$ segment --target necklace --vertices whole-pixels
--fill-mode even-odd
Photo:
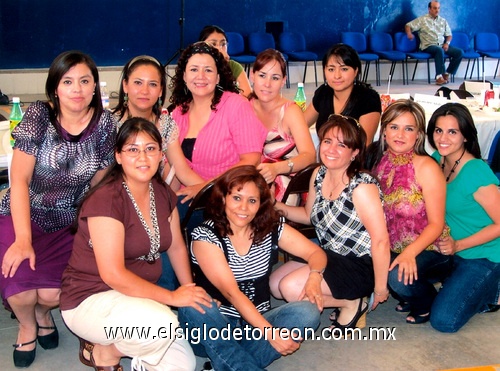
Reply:
[[[337,187],[341,184],[343,184],[345,187],[345,183],[343,181],[343,175],[342,175],[341,179],[333,186],[329,194],[329,199],[333,199],[332,198],[333,193]]]
[[[144,260],[150,264],[153,264],[156,260],[160,258],[159,250],[160,246],[160,236],[156,210],[155,197],[153,187],[151,182],[149,182],[150,206],[150,215],[153,227],[154,234],[150,229],[145,220],[133,196],[124,180],[122,184],[128,195],[131,200],[135,210],[149,238],[150,242],[150,250],[148,254],[141,256],[136,259],[140,260]]]
[[[458,165],[460,164],[461,160],[465,153],[465,147],[461,155],[458,160],[456,160],[447,177],[446,178],[446,182],[448,182]],[[446,157],[447,156],[445,156],[441,165],[441,168],[444,174],[445,161]]]

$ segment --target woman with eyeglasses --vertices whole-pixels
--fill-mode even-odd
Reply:
[[[224,30],[218,26],[214,25],[207,25],[201,31],[198,40],[200,41],[204,41],[218,49],[224,56],[224,57],[229,63],[233,76],[242,95],[248,97],[252,91],[249,80],[242,65],[236,61],[230,59],[228,52],[228,46],[227,37]]]
[[[310,127],[315,123],[318,134],[321,127],[327,120],[330,114],[341,114],[357,119],[367,134],[367,146],[372,142],[378,127],[381,115],[381,103],[379,94],[367,84],[359,80],[362,72],[360,59],[356,51],[350,46],[343,44],[334,44],[323,57],[322,64],[326,82],[315,91],[312,101],[307,108],[305,112],[306,121]]]
[[[312,175],[308,196],[305,207],[295,207],[277,203],[277,208],[282,211],[289,220],[303,224],[312,224],[315,228],[320,245],[325,250],[328,260],[321,285],[324,308],[333,307],[340,308],[338,316],[332,320],[332,330],[340,331],[343,335],[346,329],[365,327],[365,313],[388,299],[389,292],[387,286],[388,271],[390,258],[389,247],[389,239],[382,204],[383,195],[376,179],[368,173],[360,171],[366,143],[366,134],[356,119],[339,115],[331,115],[319,131],[320,144],[319,151],[321,165]],[[301,290],[310,273],[309,269],[301,262],[291,261],[276,269],[271,276],[271,289],[274,296],[289,301],[295,301],[300,298]],[[371,308],[364,298],[373,294],[374,299]]]
[[[269,184],[274,182],[276,199],[281,201],[293,173],[301,170],[314,162],[316,157],[316,152],[302,111],[294,102],[282,97],[281,91],[286,81],[286,63],[281,53],[273,49],[267,49],[257,55],[251,76],[255,90],[250,97],[250,101],[257,116],[268,131],[262,154],[262,162],[257,168]]]
[[[474,121],[467,107],[458,103],[449,103],[440,107],[433,113],[426,130],[431,146],[437,150],[432,156],[439,164],[446,180],[446,210],[445,219],[451,230],[450,236],[439,242],[438,246],[442,254],[453,256],[453,265],[451,274],[446,278],[432,305],[430,320],[432,327],[443,332],[456,332],[463,326],[477,313],[498,310],[500,301],[500,193],[498,189],[499,181],[486,162],[482,159]]]
[[[0,200],[0,259],[2,272],[0,286],[4,306],[13,312],[19,322],[19,329],[13,355],[14,365],[18,367],[29,367],[35,359],[37,342],[44,349],[58,348],[59,335],[50,311],[58,306],[62,273],[66,266],[73,246],[73,236],[71,228],[76,216],[77,206],[89,188],[101,178],[113,159],[113,147],[116,135],[116,121],[109,112],[103,110],[100,93],[98,69],[90,56],[78,51],[66,51],[57,56],[50,66],[45,87],[48,101],[37,101],[29,106],[22,120],[12,133],[15,141],[11,169],[10,187]]]
[[[439,249],[439,241],[449,235],[449,229],[444,222],[446,185],[445,179],[436,163],[425,151],[425,112],[421,106],[411,100],[402,99],[394,102],[383,113],[381,121],[381,139],[378,144],[373,171],[378,178],[384,194],[384,208],[391,245],[391,263],[389,275],[389,286],[393,294],[399,301],[395,311],[409,313],[406,318],[406,323],[419,324],[429,321],[432,303],[437,293],[433,283],[442,281],[450,271],[451,265],[450,256]]]
[[[124,66],[121,76],[118,103],[113,112],[118,121],[119,126],[126,120],[132,117],[141,117],[154,123],[161,133],[163,141],[162,149],[163,161],[161,166],[163,178],[170,184],[174,174],[181,183],[188,186],[203,183],[203,179],[190,168],[182,152],[178,138],[178,129],[174,121],[163,106],[166,96],[166,70],[156,58],[142,54],[132,59]]]
[[[85,364],[98,370],[121,370],[120,357],[132,357],[132,369],[165,370],[193,370],[196,363],[195,358],[188,342],[176,334],[178,319],[168,306],[190,306],[204,313],[200,305],[211,306],[211,299],[203,289],[193,284],[187,251],[180,229],[175,195],[162,180],[159,171],[162,158],[161,148],[162,138],[154,124],[144,118],[132,118],[125,121],[119,130],[115,147],[115,161],[110,170],[98,185],[87,194],[80,208],[73,252],[63,276],[61,299],[61,313],[66,324],[80,339],[80,360]],[[171,291],[156,285],[162,269],[160,253],[165,251],[168,255],[181,284],[177,290]],[[133,334],[133,336],[111,335],[112,331],[121,327],[149,329],[150,335]]]

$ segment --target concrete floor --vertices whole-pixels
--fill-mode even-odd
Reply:
[[[368,315],[366,328],[362,330],[362,336],[369,336],[371,328],[388,328],[391,332],[386,332],[388,340],[311,340],[304,342],[299,350],[292,355],[281,358],[268,367],[268,371],[297,370],[394,370],[419,371],[469,367],[484,365],[500,364],[500,312],[492,313],[478,314],[456,334],[445,334],[437,332],[427,323],[419,325],[410,325],[405,322],[405,314],[394,312],[396,302],[393,298]],[[58,310],[53,310],[54,317],[60,333],[60,347],[54,350],[45,350],[38,346],[36,358],[29,371],[64,370],[84,371],[89,369],[78,361],[78,342],[76,337],[69,332],[62,320]],[[12,346],[17,336],[17,321],[10,318],[8,311],[0,310],[0,367],[1,371],[16,370],[12,361]],[[322,323],[316,335],[320,336],[320,330],[329,326],[329,310],[325,310],[322,315]],[[197,371],[201,369],[205,359],[197,358]],[[130,370],[130,360],[124,359],[122,363],[126,370]]]
[[[268,371],[295,370],[414,370],[419,371],[469,367],[496,364],[500,371],[500,312],[494,313],[478,314],[456,334],[443,334],[432,329],[429,323],[418,325],[410,325],[405,322],[405,314],[394,312],[395,301],[391,299],[368,315],[367,326],[361,333],[368,336],[370,328],[389,328],[393,335],[390,340],[322,340],[305,342],[295,354],[280,359],[269,366]],[[45,350],[38,346],[36,360],[29,369],[33,371],[60,370],[91,370],[78,361],[78,341],[69,331],[63,323],[58,310],[53,310],[54,317],[60,332],[60,347],[54,350]],[[12,360],[12,344],[16,341],[17,329],[17,320],[11,320],[8,312],[0,309],[0,371],[15,370]],[[396,93],[406,92],[415,93],[434,94],[438,87],[421,80],[404,86],[398,81],[392,83],[391,92]],[[324,310],[320,329],[329,326],[329,310]],[[313,95],[316,85],[308,83],[306,87],[306,94],[309,102]],[[289,98],[293,98],[297,84],[292,84],[292,89],[283,89],[283,94]],[[35,99],[44,99],[43,96],[23,96],[23,102],[27,103]],[[130,360],[124,359],[122,363],[126,370],[130,370]],[[457,79],[456,83],[449,84],[449,88],[458,88],[461,81]],[[200,370],[205,359],[198,358],[197,370]],[[385,93],[386,87],[374,87],[381,93]]]

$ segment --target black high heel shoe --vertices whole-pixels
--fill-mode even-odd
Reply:
[[[53,329],[54,331],[46,335],[37,335],[37,338],[38,342],[42,348],[47,350],[52,349],[54,349],[58,347],[59,339],[59,334],[53,318],[51,313],[51,319],[54,324],[54,326],[38,326],[38,330],[42,329],[49,330]]]
[[[361,329],[366,327],[366,313],[369,307],[368,303],[365,302],[364,298],[360,298],[357,311],[352,320],[348,324],[344,325],[340,324],[337,320],[333,320],[330,328],[333,332],[333,330],[339,329],[343,335],[346,334],[346,329],[352,329],[357,328]],[[363,304],[366,306],[363,308]]]
[[[15,367],[20,368],[24,368],[28,367],[32,364],[35,359],[36,353],[36,345],[33,350],[27,351],[21,351],[16,349],[36,342],[37,338],[33,340],[25,343],[13,344],[14,349],[13,354],[13,360]]]

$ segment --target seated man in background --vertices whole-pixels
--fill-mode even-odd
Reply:
[[[439,16],[440,8],[440,3],[436,1],[431,1],[428,5],[428,14],[421,16],[406,24],[405,29],[408,39],[413,40],[414,36],[412,32],[418,31],[420,39],[420,50],[427,53],[431,54],[435,61],[436,71],[436,85],[442,85],[448,83],[449,75],[455,75],[462,59],[463,53],[461,49],[450,46],[452,35],[451,29],[445,18]],[[449,66],[446,70],[444,65],[445,53],[449,56],[450,60]]]

